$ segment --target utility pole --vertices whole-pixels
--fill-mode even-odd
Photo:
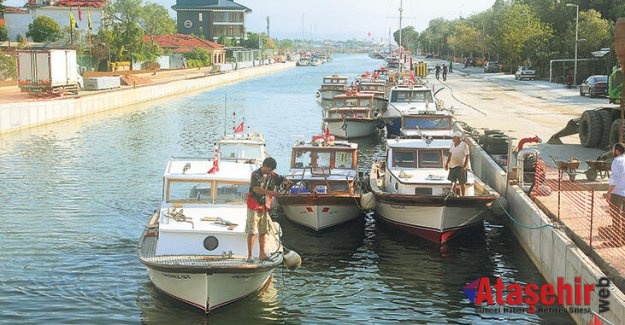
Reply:
[[[267,35],[269,39],[270,37],[270,18],[268,15],[266,18],[266,25]]]

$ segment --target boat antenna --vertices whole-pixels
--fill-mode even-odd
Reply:
[[[224,94],[224,136],[225,136],[227,132],[226,128],[227,122],[227,94]]]

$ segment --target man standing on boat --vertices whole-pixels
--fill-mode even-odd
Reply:
[[[449,170],[448,178],[452,183],[452,192],[456,194],[456,183],[458,183],[460,188],[460,195],[465,196],[465,184],[467,180],[467,173],[470,151],[468,146],[461,138],[463,134],[459,131],[454,131],[452,138],[453,142],[449,150],[449,155],[447,161],[444,166],[445,170]]]
[[[272,198],[277,195],[276,188],[281,184],[292,184],[289,180],[279,175],[274,172],[277,164],[274,158],[268,157],[263,162],[262,166],[251,174],[250,189],[247,200],[247,216],[245,232],[247,235],[248,257],[248,261],[252,261],[252,253],[255,241],[255,234],[259,233],[259,250],[260,248],[259,258],[261,261],[267,258],[265,248],[266,236],[271,230],[273,225],[269,212]]]

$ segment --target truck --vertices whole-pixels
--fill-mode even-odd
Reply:
[[[21,50],[17,52],[17,63],[18,85],[21,91],[37,95],[63,95],[66,93],[78,94],[81,84],[82,78],[79,73],[76,54],[76,50],[56,49],[48,49],[44,50]]]

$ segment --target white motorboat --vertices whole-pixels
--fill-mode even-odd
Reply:
[[[159,290],[179,300],[199,308],[208,313],[217,308],[251,295],[269,284],[274,270],[283,263],[283,248],[280,241],[281,231],[278,224],[274,223],[273,232],[266,236],[268,259],[248,261],[245,228],[247,209],[246,201],[251,174],[258,166],[251,163],[215,159],[175,158],[168,162],[163,178],[162,200],[159,208],[153,215],[139,241],[138,257],[147,268],[149,278]],[[257,244],[253,256],[259,256]]]
[[[445,110],[439,111],[426,111],[421,114],[409,115],[405,115],[401,117],[400,134],[402,138],[426,138],[426,137],[442,139],[451,139],[454,131],[453,127],[454,123],[454,119],[450,112]]]
[[[368,208],[374,206],[376,218],[392,226],[439,244],[445,243],[460,231],[475,226],[482,225],[484,216],[488,208],[500,196],[468,170],[465,196],[459,196],[451,192],[451,183],[447,178],[448,172],[444,169],[445,157],[452,143],[452,139],[429,139],[387,139],[387,155],[385,160],[373,164],[370,175],[369,184],[374,198]],[[363,195],[363,203],[372,199],[367,195]]]
[[[218,140],[215,144],[215,148],[217,149],[222,160],[229,160],[233,161],[255,163],[260,165],[267,156],[266,149],[266,145],[264,135],[258,132],[246,132],[241,129],[241,131],[225,135]],[[243,122],[238,127],[242,129]]]
[[[322,100],[332,100],[335,95],[341,94],[345,92],[348,88],[348,77],[335,74],[330,76],[325,76],[319,89],[316,96]]]
[[[281,193],[278,197],[278,201],[288,219],[296,223],[317,231],[337,225],[363,216],[363,212],[358,205],[361,193],[358,183],[357,158],[357,144],[344,141],[335,141],[326,131],[326,135],[314,136],[312,142],[299,141],[293,146],[290,170],[288,177],[294,184],[287,193]]]
[[[361,93],[349,91],[348,92],[334,96],[332,106],[326,110],[324,120],[331,134],[339,138],[346,139],[351,139],[374,135],[381,122],[379,121],[378,114],[373,105],[374,101],[374,94],[370,93]]]
[[[400,136],[401,120],[402,116],[408,115],[429,114],[444,109],[441,101],[435,99],[432,89],[422,84],[417,84],[413,85],[399,85],[391,88],[389,95],[389,100],[387,110],[382,116],[387,127],[387,135]]]

